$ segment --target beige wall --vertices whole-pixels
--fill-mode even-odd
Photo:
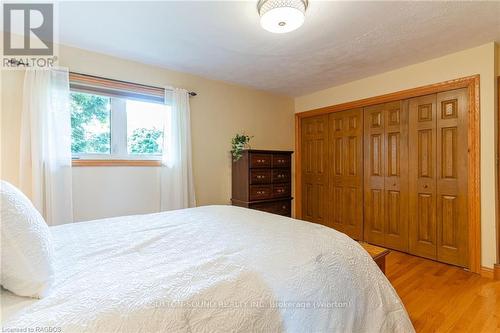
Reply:
[[[243,87],[206,79],[192,75],[176,72],[70,47],[61,46],[59,50],[60,65],[68,67],[72,71],[157,86],[173,85],[198,92],[198,96],[191,98],[192,125],[193,164],[197,201],[199,205],[229,203],[231,192],[231,179],[230,140],[235,133],[243,131],[254,136],[251,143],[253,148],[270,149],[293,149],[294,136],[293,129],[293,99]],[[114,215],[148,212],[155,209],[156,203],[152,204],[156,199],[157,188],[149,189],[143,186],[143,193],[132,193],[140,177],[150,177],[145,183],[155,184],[157,173],[152,167],[147,171],[132,167],[125,175],[122,171],[112,172],[97,168],[74,171],[75,216],[79,220]],[[2,89],[1,178],[18,184],[19,138],[20,120],[22,101],[23,71],[4,71],[2,73]],[[130,202],[124,202],[125,198],[116,195],[126,191],[132,195]],[[114,193],[108,193],[112,183],[122,186]],[[138,206],[141,200],[146,195],[150,204]],[[108,191],[104,195],[96,189],[107,187]],[[96,184],[88,184],[90,179],[96,179]],[[121,198],[119,202],[115,197]]]
[[[497,55],[496,53],[497,59],[497,75],[499,75],[500,73],[500,44],[497,44]]]
[[[323,90],[295,98],[295,111],[300,112],[322,107],[365,98],[462,77],[480,74],[481,138],[481,207],[482,266],[492,267],[496,256],[495,252],[496,176],[495,158],[496,154],[496,113],[495,102],[496,98],[495,83],[496,79],[495,68],[499,60],[495,54],[497,46],[493,42],[481,46],[381,74]]]

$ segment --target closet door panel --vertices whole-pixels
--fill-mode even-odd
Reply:
[[[384,228],[385,210],[384,190],[385,184],[384,167],[385,155],[384,118],[384,104],[364,108],[364,201],[365,205],[364,220],[364,235],[365,241],[380,245],[385,246]]]
[[[331,161],[329,175],[329,193],[328,208],[329,218],[326,225],[335,229],[341,232],[345,232],[344,223],[344,213],[345,209],[344,202],[344,187],[341,181],[345,171],[344,168],[345,161],[344,160],[345,149],[344,144],[344,116],[340,113],[334,113],[329,115],[329,160]]]
[[[436,235],[437,231],[436,218],[436,127],[437,121],[436,94],[409,99],[409,147],[412,147],[409,151],[409,253],[433,259],[437,257]]]
[[[303,118],[301,123],[302,155],[302,187],[303,191],[302,200],[302,219],[309,221],[324,224],[327,220],[328,171],[328,115],[307,118]]]
[[[461,266],[468,266],[468,261],[467,249],[468,237],[467,210],[467,134],[468,102],[467,89],[460,89],[437,94],[437,206],[437,260]]]
[[[329,115],[329,131],[330,163],[329,182],[330,186],[329,193],[329,221],[328,225],[358,240],[362,240],[363,220],[363,194],[362,190],[363,178],[363,156],[362,150],[363,120],[362,109],[355,109],[333,113]]]
[[[407,102],[398,101],[385,104],[385,177],[384,182],[385,194],[385,246],[402,251],[408,251],[408,113]]]

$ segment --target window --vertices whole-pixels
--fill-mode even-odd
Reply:
[[[163,146],[163,126],[167,120],[166,117],[165,105],[144,102],[140,101],[128,100],[126,102],[127,132],[127,150],[128,154],[152,154],[161,155]]]
[[[102,96],[82,93],[71,93],[71,116],[72,138],[72,154],[109,154],[111,151],[111,129],[110,125],[111,121],[111,98]]]
[[[75,159],[160,159],[162,152],[164,129],[164,125],[167,120],[169,107],[163,104],[125,99],[72,91],[71,97],[72,152]]]
[[[169,124],[170,107],[163,102],[163,97],[150,96],[148,92],[132,90],[124,91],[120,85],[120,90],[106,87],[101,81],[98,85],[84,85],[72,82],[70,100],[71,104],[72,150],[74,164],[79,165],[84,162],[94,161],[96,165],[112,165],[109,161],[118,162],[125,165],[124,161],[132,161],[131,165],[139,165],[138,162],[160,160],[162,155],[164,132],[164,126]],[[99,79],[106,83],[105,79]],[[112,82],[122,82],[116,81],[108,80]]]

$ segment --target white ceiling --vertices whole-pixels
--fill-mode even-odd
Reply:
[[[62,2],[59,9],[61,43],[171,69],[275,92],[295,96],[340,84],[492,41],[500,41],[500,2],[339,2],[310,0],[305,23],[299,30],[284,35],[268,33],[260,27],[255,1],[229,2]]]

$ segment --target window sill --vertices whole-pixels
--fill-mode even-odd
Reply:
[[[72,161],[72,166],[75,167],[101,167],[101,166],[105,167],[110,166],[126,166],[149,167],[157,167],[161,166],[161,161],[157,160],[132,160],[110,159],[76,159]]]

